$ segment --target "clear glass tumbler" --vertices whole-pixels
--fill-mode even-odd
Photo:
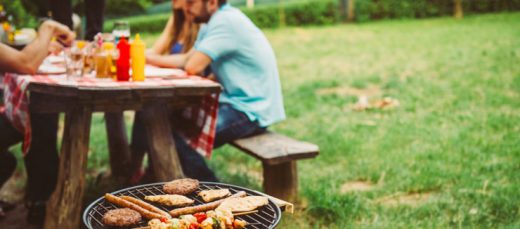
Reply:
[[[84,62],[85,55],[83,51],[75,47],[71,47],[73,48],[66,49],[65,52],[64,58],[65,58],[66,69],[67,79],[72,80],[74,80],[83,76]]]

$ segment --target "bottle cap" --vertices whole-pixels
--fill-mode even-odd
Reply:
[[[144,43],[140,38],[140,34],[136,34],[135,37],[136,38],[132,41],[132,45],[144,45]]]

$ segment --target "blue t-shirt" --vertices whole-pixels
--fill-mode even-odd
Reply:
[[[285,118],[285,114],[277,64],[274,52],[266,37],[259,28],[254,25],[250,19],[239,10],[227,4],[221,7],[211,18],[207,25],[200,31],[195,45],[195,49],[209,56],[212,60],[211,67],[217,78],[223,87],[223,91],[219,98],[219,102],[231,104],[236,109],[245,113],[251,121],[258,121],[261,127],[266,127]]]

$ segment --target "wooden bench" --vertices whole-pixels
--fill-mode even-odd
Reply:
[[[262,161],[263,167],[263,175],[264,179],[263,184],[264,192],[275,197],[291,202],[296,200],[298,191],[298,181],[296,160],[312,158],[316,157],[319,153],[319,147],[311,143],[299,141],[277,133],[268,131],[265,133],[237,140],[231,143],[232,145],[246,153]]]

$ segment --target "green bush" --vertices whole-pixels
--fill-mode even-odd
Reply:
[[[14,24],[20,28],[23,27],[34,27],[37,22],[36,17],[32,13],[33,6],[29,2],[21,0],[0,0],[0,4],[4,6],[4,9],[8,14],[13,16]],[[26,9],[32,9],[30,11]]]
[[[115,16],[125,15],[129,15],[138,13],[142,13],[148,7],[152,5],[152,1],[150,0],[106,0],[106,7],[105,14]]]
[[[277,27],[279,25],[280,21],[280,13],[279,15],[278,7],[266,6],[260,6],[253,9],[243,9],[243,11],[257,26],[265,28],[273,27]]]
[[[355,5],[356,20],[360,22],[374,20],[396,18],[422,18],[442,16],[448,16],[453,14],[453,0],[356,0]],[[285,24],[293,26],[310,25],[319,25],[335,23],[341,21],[339,14],[339,0],[315,0],[310,1],[293,2],[285,5],[283,9],[285,13]],[[506,11],[515,11],[520,10],[520,0],[465,0],[463,3],[464,14],[469,14]],[[243,9],[243,12],[247,15],[260,27],[278,27],[281,23],[279,5],[269,5],[257,7],[253,9]]]
[[[279,4],[266,4],[259,5],[252,9],[244,8],[242,10],[256,25],[262,28],[270,28],[277,27],[283,24],[290,26],[317,25],[324,25],[336,23],[341,21],[339,14],[339,0],[308,0],[304,1],[290,1],[284,4],[282,8]],[[442,16],[448,16],[453,14],[453,0],[356,0],[355,12],[357,21],[360,22],[375,20],[397,18],[422,18]],[[464,14],[469,14],[504,11],[513,11],[520,10],[520,0],[465,0],[463,3]],[[142,15],[144,16],[126,18],[130,23],[133,31],[144,32],[158,32],[162,30],[168,18],[170,13],[164,13],[150,16]],[[108,24],[105,28],[112,29],[112,24]],[[282,14],[286,20],[282,22]]]
[[[454,0],[386,0],[382,1],[378,0],[356,0],[356,20],[361,21],[374,20],[392,18],[421,18],[441,16],[448,16],[453,14]],[[507,11],[513,11],[520,10],[520,0],[467,0],[463,2],[463,9],[465,14]]]
[[[286,4],[282,8],[278,5],[271,5],[261,6],[251,9],[244,9],[242,10],[257,26],[265,28],[276,27],[283,23],[280,18],[281,14],[281,9],[283,10],[285,17],[285,24],[290,26],[313,25],[318,25],[331,24],[337,22],[339,18],[338,14],[336,1],[332,0],[324,0],[320,1],[316,1],[294,2]]]
[[[113,23],[118,20],[124,20],[129,22],[132,34],[148,32],[153,33],[161,32],[166,24],[170,16],[170,13],[164,13],[166,14],[145,15],[125,18],[115,19],[109,20],[105,22],[104,31],[108,32],[112,31],[113,27]]]
[[[295,26],[308,25],[318,25],[331,24],[337,22],[339,18],[336,1],[315,1],[304,4],[292,4],[285,8],[286,22],[287,25]]]

